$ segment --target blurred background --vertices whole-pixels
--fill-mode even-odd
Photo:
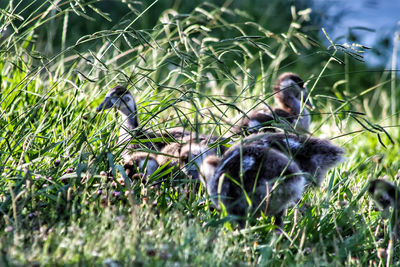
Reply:
[[[342,39],[350,41],[355,41],[372,48],[370,52],[365,54],[365,60],[368,65],[377,65],[391,67],[391,57],[393,50],[394,40],[400,29],[400,1],[392,0],[385,0],[381,1],[373,0],[346,1],[342,0],[333,0],[329,1],[315,0],[311,2],[316,16],[321,16],[322,20],[321,26],[325,26],[329,27],[331,35],[336,39]],[[400,69],[398,63],[396,69]]]
[[[129,26],[129,30],[134,34],[141,30],[145,34],[152,34],[161,28],[161,21],[172,14],[183,20],[192,14],[196,24],[196,12],[223,7],[220,11],[225,12],[222,23],[234,24],[241,28],[244,32],[215,29],[211,35],[221,40],[232,40],[245,32],[249,36],[258,36],[262,35],[257,27],[247,22],[254,22],[273,34],[273,38],[265,38],[265,44],[272,53],[278,53],[280,44],[289,46],[285,56],[278,64],[279,72],[286,71],[296,72],[306,79],[315,79],[333,54],[339,64],[328,64],[329,73],[323,74],[313,95],[321,93],[343,99],[359,95],[356,102],[350,102],[356,110],[367,114],[371,118],[398,117],[397,107],[392,100],[400,97],[395,80],[400,65],[397,56],[399,48],[400,12],[400,2],[395,0],[378,1],[374,0],[347,1],[341,0],[328,1],[314,0],[283,1],[279,0],[211,0],[206,2],[197,0],[191,1],[174,0],[144,1],[60,1],[1,1],[0,8],[8,10],[9,14],[3,17],[4,23],[1,30],[3,40],[11,41],[5,37],[13,34],[33,46],[39,57],[43,57],[47,60],[56,55],[61,55],[67,59],[62,66],[73,66],[73,58],[82,53],[99,50],[108,39],[107,35]],[[121,41],[117,44],[121,52],[140,44],[140,40],[132,43]],[[251,68],[254,75],[260,75],[259,65]],[[293,30],[298,36],[292,40],[286,36]],[[273,62],[267,58],[262,60],[266,67]],[[379,88],[368,93],[362,93],[375,86]],[[224,63],[237,67],[233,61]],[[250,47],[250,53],[259,53]],[[385,113],[391,105],[391,114]],[[388,88],[388,79],[393,79]],[[232,92],[226,89],[225,93]]]
[[[326,43],[326,39],[321,32],[321,27],[325,28],[332,39],[338,42],[357,42],[371,48],[365,55],[364,59],[370,66],[390,66],[390,57],[392,56],[394,40],[400,28],[400,2],[396,0],[360,0],[356,1],[334,0],[286,0],[282,1],[276,0],[211,0],[207,3],[217,6],[225,6],[243,15],[243,22],[246,17],[275,32],[285,32],[292,21],[290,6],[295,6],[297,10],[312,9],[307,27],[301,28],[304,32]],[[86,16],[79,16],[71,11],[68,18],[68,36],[66,46],[72,45],[82,36],[99,31],[112,29],[119,22],[126,20],[132,20],[147,8],[153,1],[119,1],[106,0],[93,3],[93,6],[108,15],[109,20],[102,16],[91,9],[86,9]],[[196,7],[205,2],[197,0],[190,1],[174,0],[158,0],[140,18],[135,24],[136,29],[151,29],[156,25],[162,12],[168,9],[173,9],[182,14],[189,13]],[[39,42],[44,42],[38,46],[48,53],[52,53],[61,49],[61,36],[64,20],[63,16],[57,16],[49,22],[43,25],[37,33]],[[20,23],[33,14],[40,14],[38,10],[45,12],[49,6],[49,2],[43,1],[10,1],[14,4],[15,12],[21,15]],[[70,7],[70,1],[52,1],[61,9]],[[9,26],[1,29],[3,35],[14,30]],[[9,1],[0,1],[0,8],[7,8]],[[53,9],[51,14],[56,16],[57,10]],[[14,22],[14,26],[19,27],[18,22]],[[83,18],[86,23],[81,23]]]

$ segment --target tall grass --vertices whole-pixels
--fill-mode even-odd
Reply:
[[[311,10],[297,10],[292,6],[292,21],[284,32],[273,32],[236,10],[204,3],[187,14],[180,14],[173,10],[165,10],[160,17],[160,21],[153,29],[139,29],[134,26],[149,10],[157,6],[157,1],[151,2],[131,20],[121,19],[111,28],[80,37],[73,46],[66,45],[69,34],[69,17],[73,14],[85,18],[88,9],[106,18],[107,14],[90,3],[49,1],[22,19],[18,3],[12,1],[0,14],[0,24],[6,25],[9,36],[1,37],[0,156],[0,213],[2,265],[49,265],[140,264],[157,265],[187,263],[195,265],[233,264],[248,265],[373,265],[399,264],[399,246],[389,240],[391,225],[373,206],[365,194],[368,179],[386,176],[396,180],[400,169],[397,119],[386,125],[387,117],[396,118],[398,104],[381,97],[397,86],[384,74],[375,74],[377,81],[369,81],[354,89],[354,77],[368,77],[372,74],[366,70],[357,73],[357,68],[365,48],[334,43],[326,32],[327,46],[302,32]],[[239,231],[229,216],[214,211],[203,188],[194,190],[187,182],[174,186],[163,184],[159,187],[129,181],[123,171],[120,155],[122,148],[117,146],[118,129],[121,123],[113,111],[97,114],[94,110],[107,90],[117,84],[128,86],[138,102],[140,123],[143,128],[154,131],[179,126],[195,131],[230,137],[232,126],[245,114],[260,105],[271,104],[272,84],[279,72],[296,70],[307,81],[316,109],[312,117],[312,135],[329,137],[347,149],[347,161],[329,173],[321,190],[308,190],[299,208],[290,210],[285,218],[285,232],[279,237],[275,235],[269,218],[263,218],[251,227]],[[54,54],[43,48],[35,33],[42,27],[49,29],[48,37],[61,35],[61,51]],[[62,17],[62,33],[51,32],[53,21]]]

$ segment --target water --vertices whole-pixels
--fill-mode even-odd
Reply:
[[[365,53],[365,60],[368,65],[381,65],[390,68],[393,49],[393,40],[396,32],[400,33],[400,0],[318,0],[314,0],[315,6],[314,8],[316,12],[323,12],[330,17],[343,13],[341,19],[329,28],[328,34],[334,39],[338,38],[336,43],[343,43],[347,42],[352,43],[347,38],[350,32],[357,37],[357,40],[360,44],[373,48]],[[363,27],[373,29],[373,32],[357,29],[353,27]],[[325,20],[322,24],[331,24],[332,21]],[[387,44],[383,41],[386,37],[389,41]],[[399,63],[397,69],[400,69]]]

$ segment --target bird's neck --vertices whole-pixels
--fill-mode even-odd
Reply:
[[[122,124],[120,128],[119,138],[119,142],[120,144],[130,140],[132,136],[132,135],[136,135],[139,126],[136,112],[133,112],[129,110],[120,110],[120,112],[122,116]]]
[[[303,106],[302,106],[300,101],[296,98],[292,96],[284,97],[284,101],[279,100],[278,102],[282,109],[286,111],[296,117],[297,117],[296,128],[303,129],[308,129],[310,124],[310,115],[308,111],[303,104]]]
[[[123,121],[123,126],[129,130],[133,130],[137,128],[139,124],[138,125],[137,112],[136,105],[134,104],[132,105],[121,105],[119,109],[119,113],[122,115]]]
[[[296,98],[292,96],[283,96],[285,97],[280,97],[276,98],[277,101],[281,108],[282,109],[293,115],[300,115],[301,108],[301,104],[299,100]]]
[[[139,125],[138,126],[137,114],[133,113],[127,114],[127,115],[123,113],[122,112],[123,126],[129,130],[135,130]]]
[[[303,131],[307,131],[309,129],[310,123],[310,115],[308,111],[304,106],[302,112],[301,110],[301,115],[299,115],[297,121],[295,125],[296,129]]]

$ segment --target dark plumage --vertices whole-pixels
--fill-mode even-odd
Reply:
[[[385,209],[389,207],[393,207],[397,206],[400,212],[400,202],[397,200],[400,200],[400,189],[398,188],[392,183],[388,181],[381,179],[376,179],[369,182],[368,192],[371,194],[372,197],[379,206],[381,209]]]
[[[220,160],[215,156],[210,156],[205,159],[201,166],[201,180],[205,185],[213,203],[218,208],[220,208],[220,202],[225,206],[228,213],[238,216],[241,223],[249,211],[253,215],[259,215],[261,211],[269,215],[275,216],[277,225],[281,226],[282,222],[281,217],[288,205],[300,199],[304,189],[305,179],[296,163],[292,162],[282,153],[270,147],[248,144],[239,144],[230,148]],[[251,207],[246,198],[246,193],[251,201]]]
[[[302,171],[306,173],[305,176],[310,184],[320,185],[325,177],[327,171],[341,162],[344,158],[344,150],[328,141],[328,140],[307,136],[298,136],[293,134],[281,133],[267,133],[265,134],[260,134],[252,135],[244,139],[243,142],[246,143],[274,148],[282,152],[289,157],[293,159]]]
[[[281,107],[279,108],[272,109],[268,107],[251,111],[233,128],[233,131],[238,134],[247,135],[261,131],[276,131],[272,124],[278,122],[286,122],[296,129],[305,132],[309,131],[310,120],[310,116],[308,112],[304,107],[302,111],[302,103],[303,103],[310,108],[313,108],[308,98],[308,92],[302,79],[297,74],[291,73],[284,73],[279,76],[273,88],[275,102]]]
[[[124,168],[128,177],[134,179],[139,179],[150,176],[159,168],[159,163],[158,165],[157,159],[154,154],[143,152],[135,152],[125,156]]]
[[[388,181],[381,179],[372,180],[369,184],[368,191],[371,196],[377,205],[382,209],[386,209],[393,206],[394,212],[393,216],[394,220],[393,222],[394,226],[393,232],[398,240],[400,237],[400,188]]]

